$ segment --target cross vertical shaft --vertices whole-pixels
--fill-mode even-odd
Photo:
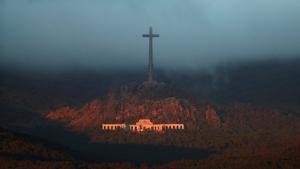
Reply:
[[[153,38],[155,37],[159,37],[159,34],[153,34],[152,29],[152,27],[150,27],[149,30],[149,34],[143,34],[143,37],[149,38],[149,51],[148,66],[148,82],[152,82],[153,80],[153,73],[154,69],[153,58]]]
[[[153,79],[153,68],[154,70],[153,65],[153,37],[151,36],[152,34],[152,29],[150,26],[149,35],[150,33],[149,42],[149,54],[148,69],[148,81],[152,81]]]

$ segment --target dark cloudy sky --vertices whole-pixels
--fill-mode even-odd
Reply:
[[[146,64],[148,52],[148,41],[140,35],[147,33],[149,25],[153,26],[155,32],[162,36],[154,41],[155,53],[155,62],[158,66],[168,68],[177,68],[186,67],[191,68],[208,67],[222,62],[273,57],[282,58],[300,56],[300,0],[295,0],[0,0],[0,43],[1,67],[6,67],[12,69],[19,67],[26,68],[59,70],[65,68],[89,67],[98,69],[107,68],[112,69],[142,66]]]

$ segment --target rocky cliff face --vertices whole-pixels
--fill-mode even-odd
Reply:
[[[217,128],[220,128],[221,126],[221,120],[219,116],[215,110],[212,106],[207,106],[207,109],[205,113],[205,119],[207,123]]]
[[[124,122],[129,123],[135,123],[138,119],[143,118],[147,118],[151,119],[155,123],[185,123],[187,127],[191,128],[196,120],[197,108],[189,102],[185,100],[178,99],[174,97],[170,97],[159,99],[142,99],[137,96],[130,96],[116,97],[110,94],[106,99],[98,100],[94,100],[82,107],[77,109],[76,108],[64,107],[50,112],[45,115],[49,119],[60,121],[66,124],[66,126],[72,128],[72,129],[83,130],[98,128],[101,123],[120,123]]]
[[[194,105],[190,100],[171,94],[177,92],[177,90],[166,85],[159,85],[154,88],[148,88],[142,85],[125,85],[116,90],[111,90],[106,97],[100,99],[96,99],[79,108],[75,108],[65,107],[46,113],[46,117],[49,119],[63,122],[69,128],[83,131],[93,129],[98,129],[102,123],[134,123],[143,118],[149,119],[155,123],[184,123],[187,129],[194,129],[199,128],[200,124],[207,125],[211,125],[217,128],[221,128],[221,119],[212,106],[208,106],[206,111],[202,110],[200,105]]]

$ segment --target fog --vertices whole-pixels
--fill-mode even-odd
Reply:
[[[42,0],[0,0],[0,49],[1,61],[0,66],[12,70],[21,68],[27,70],[31,69],[44,71],[55,70],[65,70],[78,68],[102,70],[107,69],[126,69],[138,67],[143,67],[147,64],[148,50],[148,39],[142,38],[142,34],[147,33],[150,25],[154,28],[154,33],[159,33],[160,37],[154,39],[154,58],[156,67],[171,69],[189,68],[190,69],[209,68],[221,63],[274,58],[281,59],[300,56],[300,0],[294,0],[165,0]]]

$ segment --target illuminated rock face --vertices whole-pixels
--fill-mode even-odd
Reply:
[[[166,124],[177,123],[184,123],[184,127],[193,128],[195,127],[198,109],[192,104],[186,100],[182,99],[178,99],[174,97],[170,97],[158,99],[140,99],[137,95],[127,96],[119,97],[115,96],[111,98],[106,98],[102,100],[96,99],[88,103],[83,106],[78,108],[66,107],[59,108],[55,110],[45,113],[46,118],[51,120],[58,121],[62,122],[68,128],[78,131],[82,131],[93,130],[99,128],[99,124],[106,123],[115,123],[120,124],[126,122],[129,124],[135,124],[140,118],[149,119],[156,124],[168,123]]]
[[[127,130],[135,132],[154,131],[158,132],[162,132],[166,130],[183,130],[184,128],[184,124],[153,124],[150,119],[141,119],[135,124],[124,124],[126,123],[118,124],[102,124],[102,130],[108,130],[113,131],[123,129],[123,130]]]
[[[220,128],[221,126],[221,121],[219,116],[216,112],[214,108],[210,106],[207,106],[207,111],[205,113],[205,118],[207,122],[207,123],[217,128]]]

